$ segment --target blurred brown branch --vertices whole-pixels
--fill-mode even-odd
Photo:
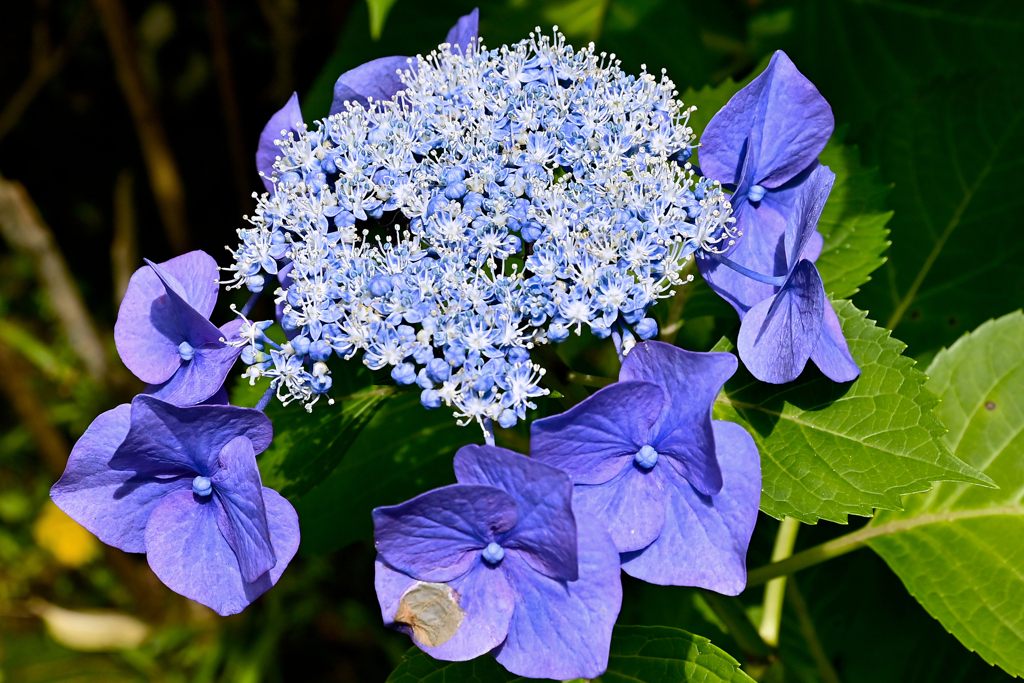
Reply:
[[[184,186],[154,99],[148,90],[140,66],[139,53],[133,29],[121,0],[93,0],[102,22],[121,89],[131,113],[146,165],[151,186],[168,240],[175,251],[180,253],[187,250],[189,243],[186,219]]]
[[[238,198],[240,215],[249,212],[249,199],[252,189],[249,179],[256,176],[252,170],[252,162],[246,160],[245,145],[242,136],[242,121],[234,86],[226,22],[221,0],[206,0],[206,11],[214,68],[217,79],[222,112],[227,133],[230,153]]]
[[[118,309],[132,275],[139,266],[134,199],[134,175],[130,169],[124,169],[119,174],[115,183],[113,202],[113,225],[114,235],[110,248],[111,267],[112,271],[114,308]]]
[[[0,111],[0,140],[15,127],[29,106],[44,86],[60,69],[88,31],[92,23],[92,13],[86,4],[75,18],[63,43],[51,49],[49,31],[44,13],[40,12],[33,27],[31,61],[29,73],[25,80]]]
[[[47,292],[51,306],[64,328],[72,348],[82,361],[91,376],[100,381],[106,380],[107,362],[104,346],[89,314],[64,258],[49,228],[22,184],[16,181],[9,181],[0,174],[0,232],[11,247],[31,257],[35,263],[40,279]]]
[[[281,107],[293,91],[293,68],[298,35],[295,25],[298,8],[297,0],[259,0],[258,4],[266,22],[271,31],[271,40],[274,47],[275,65],[274,78],[268,88],[268,97]]]
[[[0,390],[4,394],[17,417],[28,429],[37,447],[44,464],[52,476],[58,477],[62,474],[68,457],[69,448],[66,440],[50,419],[48,411],[28,381],[29,372],[25,364],[10,347],[0,340]]]

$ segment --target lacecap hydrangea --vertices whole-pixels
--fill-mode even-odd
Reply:
[[[451,406],[463,423],[514,425],[546,390],[539,387],[544,371],[529,356],[534,345],[560,342],[588,327],[597,338],[613,337],[622,352],[658,331],[647,309],[689,279],[680,274],[694,250],[722,251],[735,240],[729,201],[717,182],[698,176],[687,161],[694,147],[688,108],[678,101],[673,82],[664,75],[624,73],[613,55],[569,47],[556,29],[552,37],[537,32],[518,44],[488,51],[479,42],[465,50],[445,44],[428,56],[409,60],[401,78],[406,88],[391,100],[349,103],[310,130],[300,124],[282,132],[270,193],[263,194],[234,254],[230,284],[257,292],[272,286],[290,342],[279,347],[263,334],[269,322],[245,322],[243,359],[250,379],[271,378],[279,399],[311,405],[331,389],[328,357],[360,358],[372,370],[389,368],[398,385],[419,384],[424,407]]]

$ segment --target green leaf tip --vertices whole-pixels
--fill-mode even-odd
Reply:
[[[380,39],[387,17],[397,0],[366,0],[369,12],[369,24],[371,37],[376,41]]]

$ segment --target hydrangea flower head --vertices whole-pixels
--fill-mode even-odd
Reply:
[[[612,540],[598,520],[573,513],[572,483],[564,472],[530,458],[493,446],[466,446],[455,457],[457,484],[430,491],[402,504],[374,510],[375,539],[378,552],[375,584],[385,623],[409,633],[420,648],[437,659],[464,661],[489,652],[510,671],[521,676],[559,679],[594,678],[606,670],[612,629],[622,603],[618,556]]]
[[[145,553],[153,572],[171,589],[224,615],[238,613],[275,584],[296,552],[299,541],[298,518],[292,506],[274,490],[262,486],[254,455],[266,449],[272,438],[271,421],[258,411],[230,406],[179,407],[150,396],[140,395],[129,405],[123,405],[100,415],[75,445],[62,478],[51,488],[51,497],[58,507],[104,542],[129,552]]]
[[[529,358],[534,345],[561,341],[587,327],[600,338],[648,338],[657,331],[647,309],[684,282],[679,273],[693,252],[728,241],[732,232],[726,196],[715,182],[698,178],[686,162],[693,148],[688,109],[675,99],[674,84],[666,76],[624,74],[612,56],[571,48],[561,35],[537,35],[512,46],[453,50],[448,43],[401,74],[404,89],[394,99],[367,106],[351,101],[312,130],[303,129],[279,142],[280,159],[274,164],[274,194],[263,196],[235,254],[234,285],[259,288],[280,263],[266,263],[265,254],[292,265],[289,284],[276,290],[284,330],[299,332],[290,344],[267,354],[266,342],[246,356],[250,378],[269,377],[278,383],[279,395],[311,404],[330,385],[303,369],[303,359],[321,363],[330,353],[361,360],[372,369],[389,368],[397,384],[418,384],[425,407],[451,406],[464,422],[495,420],[507,427],[524,418],[534,398],[547,392],[538,386],[544,371]]]
[[[206,400],[218,392],[241,350],[238,346],[229,344],[227,340],[235,340],[242,323],[236,319],[217,329],[209,320],[218,297],[218,268],[213,258],[201,251],[194,251],[159,264],[150,263],[133,274],[121,304],[114,332],[116,348],[125,365],[141,380],[151,385],[146,392],[178,405],[192,405]]]
[[[596,518],[606,525],[622,557],[622,569],[632,576],[657,584],[698,586],[735,596],[746,584],[746,549],[755,524],[760,498],[760,460],[752,438],[740,425],[711,419],[711,407],[720,389],[737,367],[735,356],[725,353],[694,353],[660,342],[639,342],[626,356],[617,383],[603,388],[565,413],[535,421],[531,426],[531,455],[537,460],[565,470],[576,484],[573,505],[578,517]]]

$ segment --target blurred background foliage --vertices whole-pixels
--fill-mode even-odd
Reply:
[[[576,45],[590,41],[621,59],[628,71],[666,69],[682,93],[745,78],[775,49],[785,49],[833,105],[848,154],[865,168],[884,211],[892,211],[889,258],[853,301],[910,346],[906,353],[925,362],[966,331],[1024,301],[1024,271],[1015,264],[1024,248],[1015,178],[1020,169],[1024,16],[1016,0],[968,4],[938,0],[440,0],[192,0],[30,0],[5,3],[0,30],[0,546],[0,681],[384,681],[403,655],[409,640],[382,628],[373,589],[368,509],[327,492],[305,503],[311,511],[330,505],[339,529],[306,532],[302,551],[276,588],[241,615],[225,619],[166,590],[141,558],[102,545],[51,505],[47,495],[76,439],[98,413],[130,399],[141,387],[117,362],[111,335],[120,296],[143,255],[158,262],[197,247],[223,257],[261,187],[251,160],[265,120],[297,90],[308,122],[327,114],[334,81],[341,72],[377,56],[425,53],[442,40],[453,20],[480,4],[482,36],[491,47],[520,39],[536,26],[558,25]],[[797,597],[786,604],[778,654],[760,661],[729,633],[716,597],[688,589],[649,586],[627,579],[622,623],[674,625],[705,636],[760,673],[760,680],[853,683],[994,681],[1009,678],[963,648],[924,612],[877,556],[861,551],[797,575]],[[371,422],[334,474],[398,501],[451,477],[447,463],[410,443],[410,470],[392,487],[373,461],[388,432]],[[675,338],[681,346],[706,350],[737,321],[696,304],[694,308]],[[604,357],[587,356],[585,346],[567,344],[561,353],[577,371],[612,374]],[[472,435],[441,433],[419,412],[407,428],[425,443],[453,444]],[[778,524],[763,516],[752,545],[750,567],[766,563]],[[830,523],[805,528],[797,547],[809,547],[849,530]],[[756,613],[762,588],[745,592],[741,605]],[[222,296],[216,319],[225,320],[235,294]],[[522,446],[522,434],[507,433],[507,444]]]

